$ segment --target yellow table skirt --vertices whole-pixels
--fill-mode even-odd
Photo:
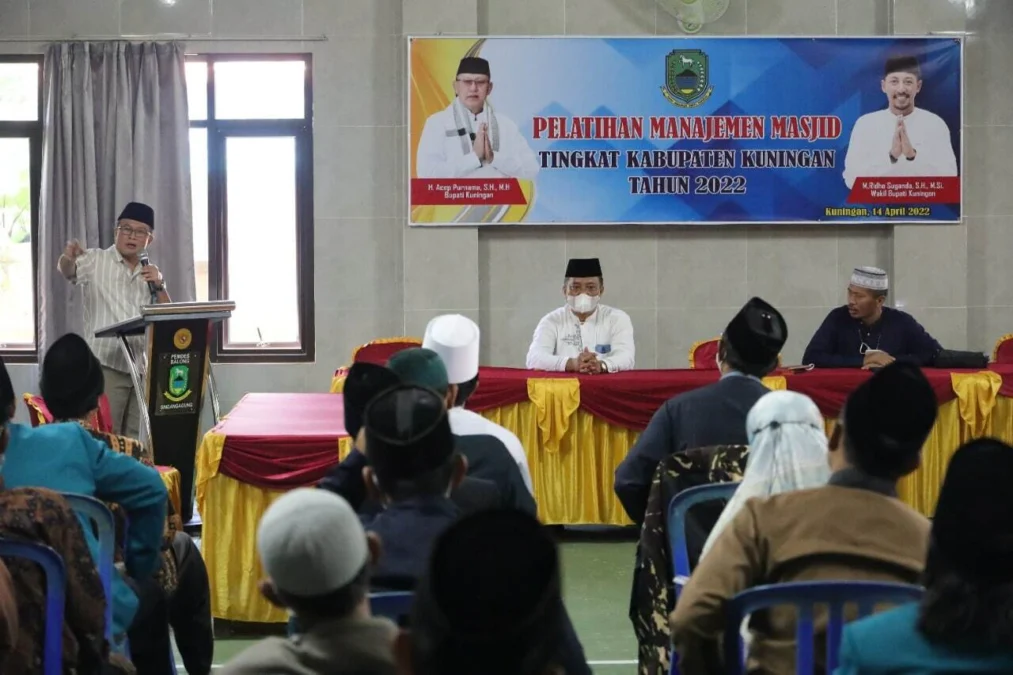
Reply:
[[[259,592],[258,583],[265,575],[256,550],[256,533],[259,522],[269,505],[285,492],[269,490],[241,482],[217,472],[225,442],[225,435],[211,431],[204,436],[197,455],[196,502],[202,521],[202,552],[209,575],[212,617],[226,620],[262,623],[286,622],[287,613],[269,603]],[[343,459],[351,449],[350,438],[340,438],[335,449],[339,459]]]
[[[162,481],[166,488],[171,502],[177,515],[181,513],[181,475],[178,469],[171,467],[157,467]]]
[[[567,425],[543,422],[544,429],[539,426],[537,405],[529,401],[482,412],[484,416],[516,433],[526,449],[541,520],[548,524],[580,524],[631,525],[613,491],[613,473],[640,433],[613,426],[579,409],[572,413]],[[284,622],[287,614],[266,602],[257,590],[257,582],[265,576],[256,553],[256,527],[264,511],[281,493],[247,485],[217,473],[225,438],[210,431],[202,442],[197,461],[197,505],[203,520],[203,551],[210,576],[212,615],[220,619],[255,622]],[[968,418],[973,413],[960,407],[959,398],[941,405],[937,422],[925,445],[920,469],[899,484],[900,498],[923,514],[932,515],[941,483],[952,454],[961,443],[979,435],[993,436],[1013,444],[1013,398],[997,398],[987,417],[976,420],[980,428],[972,431]],[[335,450],[341,458],[349,451],[347,438]],[[559,432],[559,438],[545,439],[545,434]],[[827,420],[828,434],[833,428],[833,420]]]

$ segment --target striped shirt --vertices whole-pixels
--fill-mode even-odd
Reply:
[[[95,338],[95,332],[110,325],[139,316],[141,307],[151,302],[147,283],[140,274],[142,267],[139,263],[132,270],[113,245],[106,249],[89,249],[76,260],[76,276],[73,282],[83,288],[84,305],[85,339],[102,365],[108,368],[128,374],[131,370],[117,338]],[[144,335],[128,338],[135,357],[139,371],[143,374],[146,369],[146,347]]]

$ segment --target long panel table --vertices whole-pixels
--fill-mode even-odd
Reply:
[[[527,452],[541,521],[551,524],[631,525],[613,492],[613,473],[657,409],[671,396],[712,383],[718,378],[716,371],[682,370],[637,371],[599,376],[578,376],[501,368],[484,368],[469,407],[518,434]],[[255,584],[264,575],[255,551],[257,522],[272,501],[289,489],[315,484],[351,447],[343,426],[341,390],[343,378],[339,372],[332,383],[331,394],[247,394],[223,421],[205,435],[197,459],[197,503],[204,524],[203,549],[211,580],[213,616],[223,619],[258,622],[284,622],[287,615],[261,598]],[[990,435],[1013,443],[1013,366],[985,371],[925,371],[940,403],[939,418],[924,448],[922,467],[900,484],[900,498],[928,516],[932,513],[945,469],[954,450],[965,440]],[[771,389],[788,389],[809,395],[823,411],[830,432],[848,394],[870,375],[859,370],[829,370],[795,374],[774,374],[764,380]]]

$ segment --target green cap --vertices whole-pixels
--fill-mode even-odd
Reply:
[[[439,394],[444,395],[448,392],[449,386],[447,370],[441,358],[435,351],[425,348],[411,348],[399,352],[392,356],[387,365],[389,369],[399,376],[403,384],[424,387],[435,391]]]

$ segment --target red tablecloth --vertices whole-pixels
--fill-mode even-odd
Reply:
[[[528,378],[555,377],[577,378],[580,382],[580,407],[591,414],[617,426],[640,431],[645,428],[653,415],[668,398],[714,382],[719,378],[717,370],[656,370],[634,371],[606,375],[580,376],[570,373],[548,373],[506,368],[481,368],[478,388],[467,406],[478,412],[528,400],[527,385]],[[857,369],[834,369],[798,373],[776,372],[771,375],[784,375],[789,390],[805,394],[813,399],[826,417],[837,417],[849,393],[871,376],[870,372]],[[950,377],[951,372],[976,372],[926,369],[925,373],[935,392],[940,405],[955,398]],[[1013,396],[1013,377],[1004,378],[1002,395]],[[1005,366],[1009,374],[1013,376],[1013,367]],[[1002,373],[1003,366],[997,366],[996,371]]]
[[[344,429],[343,396],[329,394],[289,394],[251,393],[244,396],[231,412],[211,431],[225,436],[218,472],[242,482],[273,490],[284,490],[316,483],[338,460],[338,439],[348,435]]]
[[[218,472],[243,482],[267,489],[282,490],[317,483],[338,460],[338,440],[347,435],[343,426],[343,398],[334,394],[254,394],[246,395],[233,410],[212,432],[225,436]],[[469,408],[479,412],[528,401],[528,380],[540,378],[578,378],[580,382],[580,408],[612,425],[639,431],[645,429],[653,415],[669,398],[717,381],[718,373],[713,370],[646,370],[594,376],[577,376],[571,373],[549,373],[517,369],[490,367],[480,369],[480,385],[469,402]],[[774,373],[784,376],[787,388],[811,397],[826,417],[837,417],[850,391],[871,376],[867,371],[851,370],[816,370],[798,374]],[[935,392],[940,405],[955,399],[950,370],[925,369],[925,373]],[[996,365],[992,369],[1004,376],[1000,396],[1013,397],[1013,365]]]

